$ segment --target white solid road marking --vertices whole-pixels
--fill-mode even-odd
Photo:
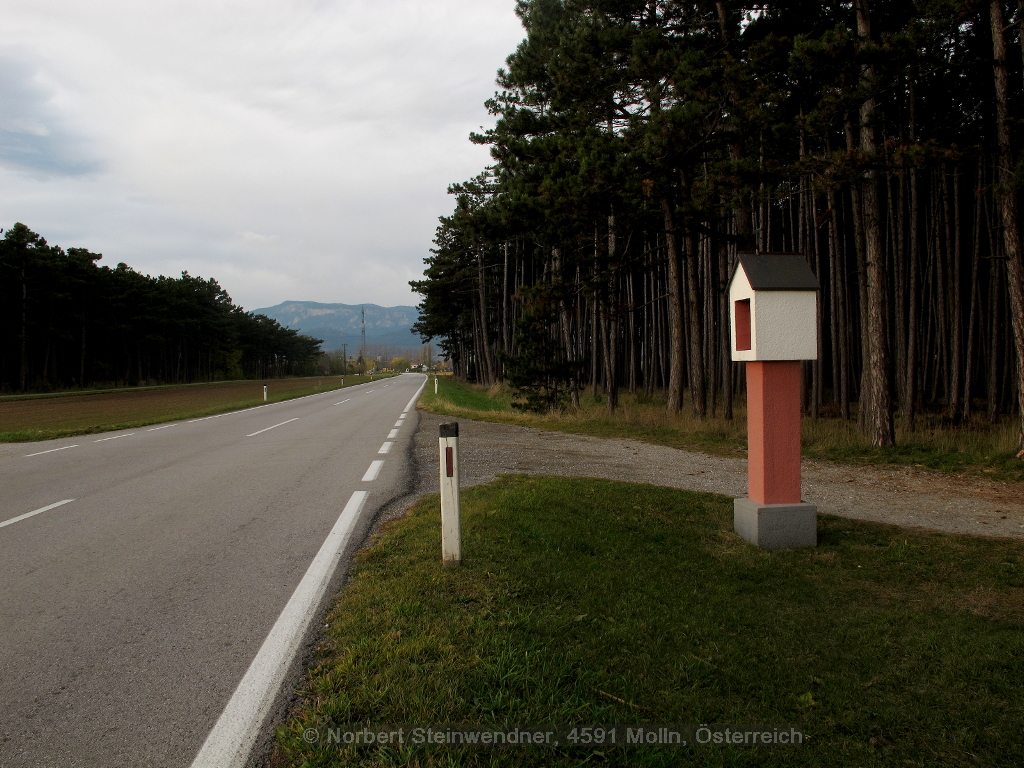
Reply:
[[[405,408],[402,415],[406,415],[409,411],[414,409],[417,400],[420,394],[427,383],[428,377],[424,375],[423,381],[418,389]]]
[[[367,495],[367,491],[355,491],[325,542],[289,601],[192,764],[191,768],[243,768],[289,667],[334,571],[351,534]],[[382,459],[372,462],[363,480],[367,481],[375,479],[383,463]],[[426,377],[405,411],[412,407],[426,383]]]
[[[57,448],[48,450],[26,455],[26,457],[31,457],[68,449],[80,447],[77,443],[76,445],[65,446],[61,448]]]
[[[394,443],[392,442],[384,442],[378,452],[380,454],[387,454],[390,450]]]
[[[349,398],[347,399],[342,401],[334,404],[335,406],[340,405],[351,400],[351,398]]]
[[[4,527],[33,516],[61,506],[74,501],[74,499],[67,499],[49,505],[25,514],[0,522],[0,528]]]
[[[172,425],[168,425],[147,430],[148,431],[156,431],[160,430],[177,426],[176,424],[170,424]]]
[[[396,429],[393,429],[389,432],[388,437],[390,439],[396,438],[399,432],[399,431],[396,427]]]
[[[292,419],[291,419],[272,426],[247,435],[247,437],[251,437],[262,433],[276,428],[283,425],[293,422],[300,419],[297,417]]]
[[[367,496],[367,491],[355,491],[274,625],[192,764],[190,768],[241,768],[246,765],[252,748],[318,606],[322,600],[342,553],[346,548]]]
[[[121,438],[134,435],[136,433],[130,433],[96,440],[94,440],[94,443],[107,441]]]

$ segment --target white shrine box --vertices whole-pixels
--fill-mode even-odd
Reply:
[[[757,255],[744,253],[740,255],[729,285],[729,296],[732,318],[731,326],[732,360],[749,362],[795,360],[813,360],[817,358],[817,301],[819,284],[805,259],[798,255]]]

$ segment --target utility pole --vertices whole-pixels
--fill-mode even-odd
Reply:
[[[347,372],[347,343],[343,343],[343,368],[342,375],[344,376]]]
[[[364,360],[364,367],[366,363],[366,343],[365,320],[365,307],[361,307],[361,348],[360,357]]]

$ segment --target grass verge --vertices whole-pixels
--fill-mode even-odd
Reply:
[[[921,532],[822,516],[818,549],[769,553],[744,544],[731,530],[731,500],[720,496],[602,480],[508,476],[463,493],[464,566],[441,568],[438,496],[426,497],[360,556],[355,576],[337,600],[297,715],[278,729],[274,766],[676,766],[985,766],[1013,764],[1024,751],[1020,719],[1024,698],[1019,682],[1024,671],[1024,553],[1019,543]],[[646,723],[799,724],[811,738],[803,747],[697,748],[466,748],[438,746],[354,747],[327,743],[329,727],[356,724],[633,724]]]
[[[459,381],[453,377],[440,377],[437,396],[430,381],[418,403],[430,412],[454,417],[484,420],[601,437],[635,439],[655,444],[737,458],[746,455],[746,412],[741,400],[731,421],[715,415],[703,420],[694,419],[688,404],[678,416],[668,416],[663,392],[652,396],[622,394],[617,414],[609,416],[602,398],[583,397],[579,411],[537,415],[513,409],[511,392],[505,386],[484,387]],[[880,464],[914,466],[950,473],[962,472],[1010,482],[1024,482],[1024,461],[1016,458],[1017,427],[1010,419],[992,426],[979,414],[971,424],[955,426],[944,423],[940,417],[920,416],[913,431],[899,430],[896,447],[874,448],[855,422],[836,418],[803,419],[803,452],[806,457],[852,464]]]
[[[341,388],[355,385],[368,381],[369,376],[340,376],[221,382],[211,384],[99,391],[95,393],[33,399],[0,400],[0,442],[24,442],[138,427],[168,421],[206,416],[263,404],[263,386],[268,386],[268,402],[276,402]]]

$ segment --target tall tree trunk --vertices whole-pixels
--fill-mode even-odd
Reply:
[[[866,368],[869,372],[867,381],[871,389],[870,408],[867,424],[873,446],[889,446],[895,443],[890,390],[887,321],[887,299],[885,289],[884,255],[880,223],[881,214],[878,193],[877,171],[871,168],[864,173],[862,185],[863,193],[863,212],[866,242],[868,359]],[[874,161],[877,151],[875,116],[876,103],[873,96],[864,101],[860,110],[860,130],[861,148],[870,163]],[[868,4],[866,0],[857,0],[857,25],[862,44],[869,43],[871,35]],[[863,76],[870,88],[874,75],[874,66],[866,65],[863,71]]]
[[[694,418],[703,419],[707,414],[707,396],[705,380],[705,369],[702,346],[703,333],[698,290],[698,245],[697,238],[692,232],[688,232],[685,238],[687,245],[687,289],[689,328],[690,352],[689,366],[691,394]]]
[[[614,415],[617,409],[618,399],[618,362],[617,355],[619,324],[617,313],[611,306],[611,302],[604,313],[603,332],[605,367],[606,395],[607,397],[606,406],[609,415]]]
[[[849,385],[850,381],[849,360],[850,356],[848,312],[848,288],[845,241],[842,234],[845,230],[839,219],[841,208],[840,198],[834,189],[828,189],[827,202],[831,214],[829,220],[830,265],[834,311],[832,323],[833,355],[835,359],[833,367],[833,385],[835,389],[835,400],[839,405],[841,417],[845,420],[850,420],[850,402]]]
[[[616,218],[613,212],[608,217],[608,237],[607,242],[608,256],[611,272],[609,280],[605,332],[606,349],[605,354],[605,373],[607,397],[607,409],[610,416],[615,414],[618,402],[618,357],[619,315],[620,297]]]
[[[999,348],[1002,327],[1001,320],[1000,261],[992,261],[990,271],[990,304],[991,318],[988,336],[988,349],[989,353],[987,377],[988,419],[990,424],[997,424],[999,417],[1000,391],[998,378]]]
[[[506,239],[503,250],[504,252],[502,297],[501,324],[501,336],[502,350],[507,353],[511,350],[509,341],[510,333],[509,302],[509,244]]]
[[[481,352],[483,367],[483,383],[490,384],[495,382],[495,371],[493,355],[490,343],[488,324],[487,299],[485,273],[482,248],[477,254],[478,266],[478,287],[481,341]]]
[[[895,189],[889,192],[889,218],[891,227],[895,230],[893,237],[894,247],[893,253],[895,265],[894,273],[895,281],[894,305],[896,309],[895,316],[895,364],[898,403],[902,416],[906,415],[905,409],[907,388],[906,373],[907,334],[908,320],[906,312],[907,298],[906,211],[906,179],[905,170],[901,169],[895,177]]]
[[[731,339],[728,320],[729,312],[728,280],[731,274],[727,248],[726,244],[721,244],[719,252],[719,263],[718,280],[721,287],[719,291],[719,314],[722,319],[721,346],[721,356],[723,395],[723,418],[731,421],[734,417],[733,402],[734,398],[733,375],[733,364],[731,358]]]
[[[906,348],[906,367],[905,374],[906,382],[905,403],[900,403],[903,416],[903,429],[914,432],[916,424],[916,412],[918,385],[918,373],[917,366],[919,333],[918,302],[919,291],[918,280],[920,265],[919,243],[920,209],[917,169],[912,168],[909,175],[910,193],[910,227],[908,247],[908,274],[907,278],[908,306],[907,312],[908,318]]]
[[[626,332],[626,337],[628,341],[628,388],[631,395],[636,395],[639,380],[638,369],[639,359],[637,337],[637,293],[635,273],[631,271],[627,274],[626,283],[626,290],[628,310],[628,318]]]
[[[863,208],[863,195],[861,185],[854,182],[850,187],[851,207],[851,218],[853,229],[856,264],[858,299],[858,325],[859,331],[861,372],[858,396],[859,400],[858,425],[866,431],[872,391],[868,379],[869,374],[868,365],[869,357],[867,315],[867,277],[865,231]],[[852,157],[856,152],[857,145],[852,120],[847,118],[845,129],[848,150]]]
[[[1014,184],[1015,152],[1010,123],[1009,87],[1006,63],[1005,29],[1002,0],[991,0],[990,15],[993,43],[994,84],[996,100],[997,138],[999,146],[999,200],[1006,260],[1009,301],[1008,305],[1016,357],[1016,377],[1020,428],[1017,448],[1024,451],[1024,258],[1021,251],[1017,191]]]
[[[86,354],[86,325],[83,323],[81,330],[80,352],[79,363],[79,386],[84,388],[85,384]]]
[[[564,296],[564,291],[559,291],[559,324],[561,328],[563,348],[567,360],[571,362],[574,358],[572,326],[571,317]],[[572,408],[580,408],[578,381],[574,370],[569,383],[571,402]],[[561,256],[560,249],[556,248],[552,251],[554,265],[555,279],[562,282]]]
[[[47,337],[43,361],[41,377],[44,381],[48,382],[49,378],[49,368],[52,345],[52,320],[51,318],[50,325],[47,330]]]
[[[970,422],[972,410],[972,387],[974,355],[974,344],[977,322],[979,292],[980,236],[980,231],[982,212],[981,195],[975,195],[974,224],[972,243],[972,261],[970,287],[970,303],[965,358],[965,370],[963,380],[962,407],[960,418],[965,424]],[[980,187],[983,160],[979,155],[978,174],[976,184]]]
[[[591,331],[590,335],[591,349],[590,359],[591,365],[591,397],[596,398],[598,393],[599,383],[599,345],[600,323],[600,313],[599,300],[596,293],[591,301],[592,308],[591,317]]]
[[[22,254],[20,277],[21,281],[21,311],[19,385],[20,391],[25,391],[27,384],[28,357],[27,342],[27,293],[26,270],[27,254]]]
[[[752,224],[750,193],[744,186],[742,175],[742,166],[745,156],[739,117],[740,104],[742,96],[736,86],[734,78],[726,77],[727,91],[730,103],[726,123],[730,160],[732,164],[732,174],[734,178],[733,190],[735,201],[735,209],[734,228],[739,250],[744,252],[755,250],[756,244]],[[720,0],[715,3],[723,48],[726,52],[727,61],[731,64],[735,61],[732,47],[740,28],[740,14],[730,11],[727,3]]]
[[[959,167],[955,167],[953,173],[951,201],[952,215],[948,217],[947,225],[952,243],[950,247],[952,263],[950,274],[950,322],[950,381],[948,397],[950,419],[959,420],[962,409],[962,399],[961,382],[963,374],[963,325],[961,291],[961,229]]]
[[[670,414],[677,414],[682,409],[684,368],[683,293],[683,284],[678,239],[673,217],[672,203],[666,198],[661,199],[664,221],[668,267],[669,370],[668,402],[667,409]]]

